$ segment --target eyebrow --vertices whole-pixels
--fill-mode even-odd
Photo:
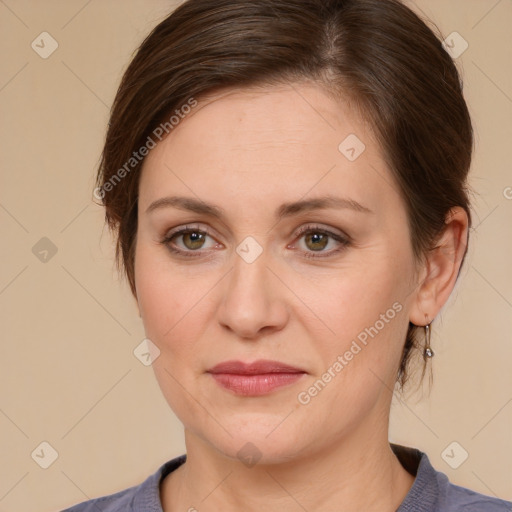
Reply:
[[[350,209],[357,212],[366,213],[374,213],[373,211],[353,199],[333,196],[328,195],[321,197],[284,203],[277,209],[275,215],[277,220],[314,210],[331,208],[342,209]],[[151,203],[146,210],[147,214],[159,209],[166,208],[175,208],[196,213],[211,216],[223,220],[226,216],[225,210],[220,207],[194,198],[181,196],[170,196],[158,199]]]

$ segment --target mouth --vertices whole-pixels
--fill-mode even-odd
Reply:
[[[252,363],[246,363],[239,361],[226,361],[215,366],[207,371],[220,386],[238,395],[247,396],[259,396],[268,394],[275,390],[292,384],[304,377],[308,373],[304,370],[278,361],[263,360],[259,360]]]

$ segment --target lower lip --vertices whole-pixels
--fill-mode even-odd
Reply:
[[[258,396],[267,394],[278,388],[286,386],[296,382],[306,374],[303,373],[271,373],[267,374],[248,375],[232,374],[211,374],[218,384],[236,394],[246,396]]]

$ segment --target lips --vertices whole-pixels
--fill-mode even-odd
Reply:
[[[277,389],[294,383],[303,377],[306,373],[303,369],[285,364],[279,361],[259,360],[251,363],[245,363],[241,361],[228,361],[218,364],[207,371],[220,386],[238,395],[249,396],[258,396],[267,394]]]
[[[218,374],[222,373],[226,374],[253,375],[273,373],[305,373],[305,371],[299,368],[288,365],[278,361],[264,360],[259,360],[251,363],[246,363],[239,361],[228,361],[218,364],[209,370],[207,372],[214,374]]]

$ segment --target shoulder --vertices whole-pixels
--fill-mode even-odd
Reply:
[[[446,474],[435,469],[431,464],[427,455],[418,449],[392,444],[392,448],[405,469],[416,477],[413,485],[397,512],[512,512],[512,503],[495,497],[488,496],[450,482]]]
[[[441,473],[438,474],[445,477],[440,484],[439,507],[439,512],[483,512],[512,512],[512,502],[493,497],[476,492],[467,488],[456,485],[448,481],[447,477]]]
[[[62,510],[61,512],[97,512],[101,509],[101,512],[162,512],[161,503],[159,493],[159,486],[161,479],[178,467],[186,460],[186,455],[182,455],[167,462],[158,468],[159,469],[140,484],[109,495],[91,499]]]
[[[122,510],[131,510],[130,505],[137,493],[140,486],[136,486],[129,488],[110,495],[92,499],[75,505],[62,511],[63,512],[96,512],[100,510],[103,512],[118,512]]]

